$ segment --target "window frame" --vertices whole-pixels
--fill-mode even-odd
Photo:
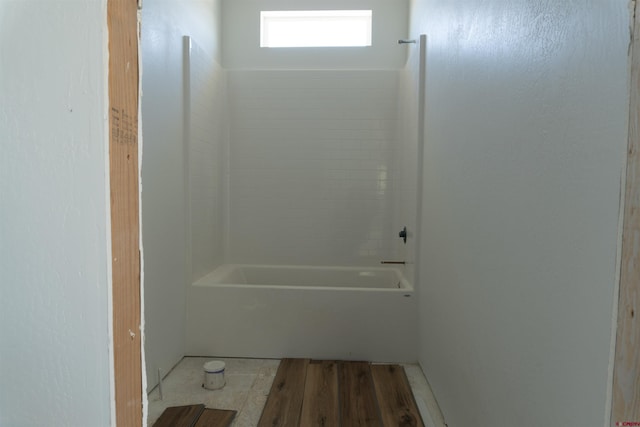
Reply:
[[[277,48],[358,47],[372,47],[373,29],[373,9],[367,9],[355,10],[351,9],[346,10],[260,10],[260,48]],[[345,28],[351,24],[359,31],[355,32]],[[347,38],[340,40],[336,40],[336,35],[341,35]],[[299,24],[297,29],[291,25],[286,29],[286,24],[295,24]],[[313,33],[308,32],[308,28],[315,28]],[[345,30],[341,33],[336,33],[341,27]],[[280,29],[276,28],[280,24]]]

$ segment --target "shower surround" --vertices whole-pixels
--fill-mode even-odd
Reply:
[[[402,223],[393,224],[394,187],[396,176],[393,166],[396,146],[397,94],[398,70],[230,70],[229,75],[230,127],[229,200],[227,261],[231,263],[324,265],[372,265],[395,256],[399,241],[395,236]]]
[[[315,357],[385,361],[413,361],[418,357],[414,340],[417,317],[413,283],[402,276],[406,268],[379,269],[381,260],[405,261],[406,245],[397,235],[411,211],[399,206],[403,178],[416,177],[398,167],[406,163],[400,155],[398,145],[398,97],[400,70],[225,70],[226,94],[228,106],[225,117],[227,142],[218,152],[224,154],[224,174],[209,175],[197,152],[191,149],[191,218],[201,214],[194,203],[209,196],[196,194],[199,188],[212,190],[212,186],[194,186],[199,177],[213,180],[224,195],[224,220],[216,222],[224,234],[224,264],[217,259],[205,273],[199,265],[193,272],[193,284],[187,287],[187,354],[238,357]],[[400,279],[382,287],[374,282],[380,271],[393,271]],[[356,270],[361,284],[345,283],[339,278],[348,269]],[[229,270],[233,264],[254,265],[251,269],[236,269],[234,274],[221,281],[219,272]],[[253,271],[259,279],[248,284],[241,277],[243,271]],[[198,221],[193,221],[191,227],[195,242]],[[318,282],[328,276],[339,279]]]

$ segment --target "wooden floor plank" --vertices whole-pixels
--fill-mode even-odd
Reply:
[[[170,407],[166,409],[152,427],[193,427],[197,419],[204,410],[204,404],[200,404],[198,405],[194,405]]]
[[[300,425],[307,427],[339,427],[338,377],[336,361],[311,361],[307,368],[306,380]]]
[[[404,369],[399,365],[372,365],[371,370],[377,398],[379,404],[383,425],[386,427],[424,427],[422,420],[407,378]]]
[[[194,427],[229,427],[237,413],[237,411],[231,410],[226,410],[212,409],[206,408],[202,413],[198,419]]]
[[[341,362],[338,364],[339,386],[340,410],[341,425],[345,427],[382,427],[370,368],[370,364],[366,362]]]
[[[308,363],[308,359],[283,359],[280,364],[259,422],[257,427],[298,427],[300,424],[300,418]]]

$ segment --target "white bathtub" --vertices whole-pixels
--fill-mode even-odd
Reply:
[[[223,265],[189,287],[187,294],[187,330],[186,355],[198,356],[279,358],[284,357],[301,357],[330,359],[411,362],[417,361],[417,305],[413,290],[404,278],[400,269],[391,268],[236,265]]]

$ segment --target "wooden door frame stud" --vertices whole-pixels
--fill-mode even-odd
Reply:
[[[140,250],[138,132],[139,78],[138,65],[138,5],[136,0],[107,0],[107,12],[109,55],[108,93],[109,97],[109,146],[112,258],[113,341],[115,389],[115,425],[141,427],[143,418],[142,397],[142,370]]]
[[[640,17],[636,12],[638,7],[634,3],[632,21],[630,100],[626,178],[624,201],[618,311],[613,376],[612,402],[610,422],[610,426],[623,426],[640,425],[640,251]]]

